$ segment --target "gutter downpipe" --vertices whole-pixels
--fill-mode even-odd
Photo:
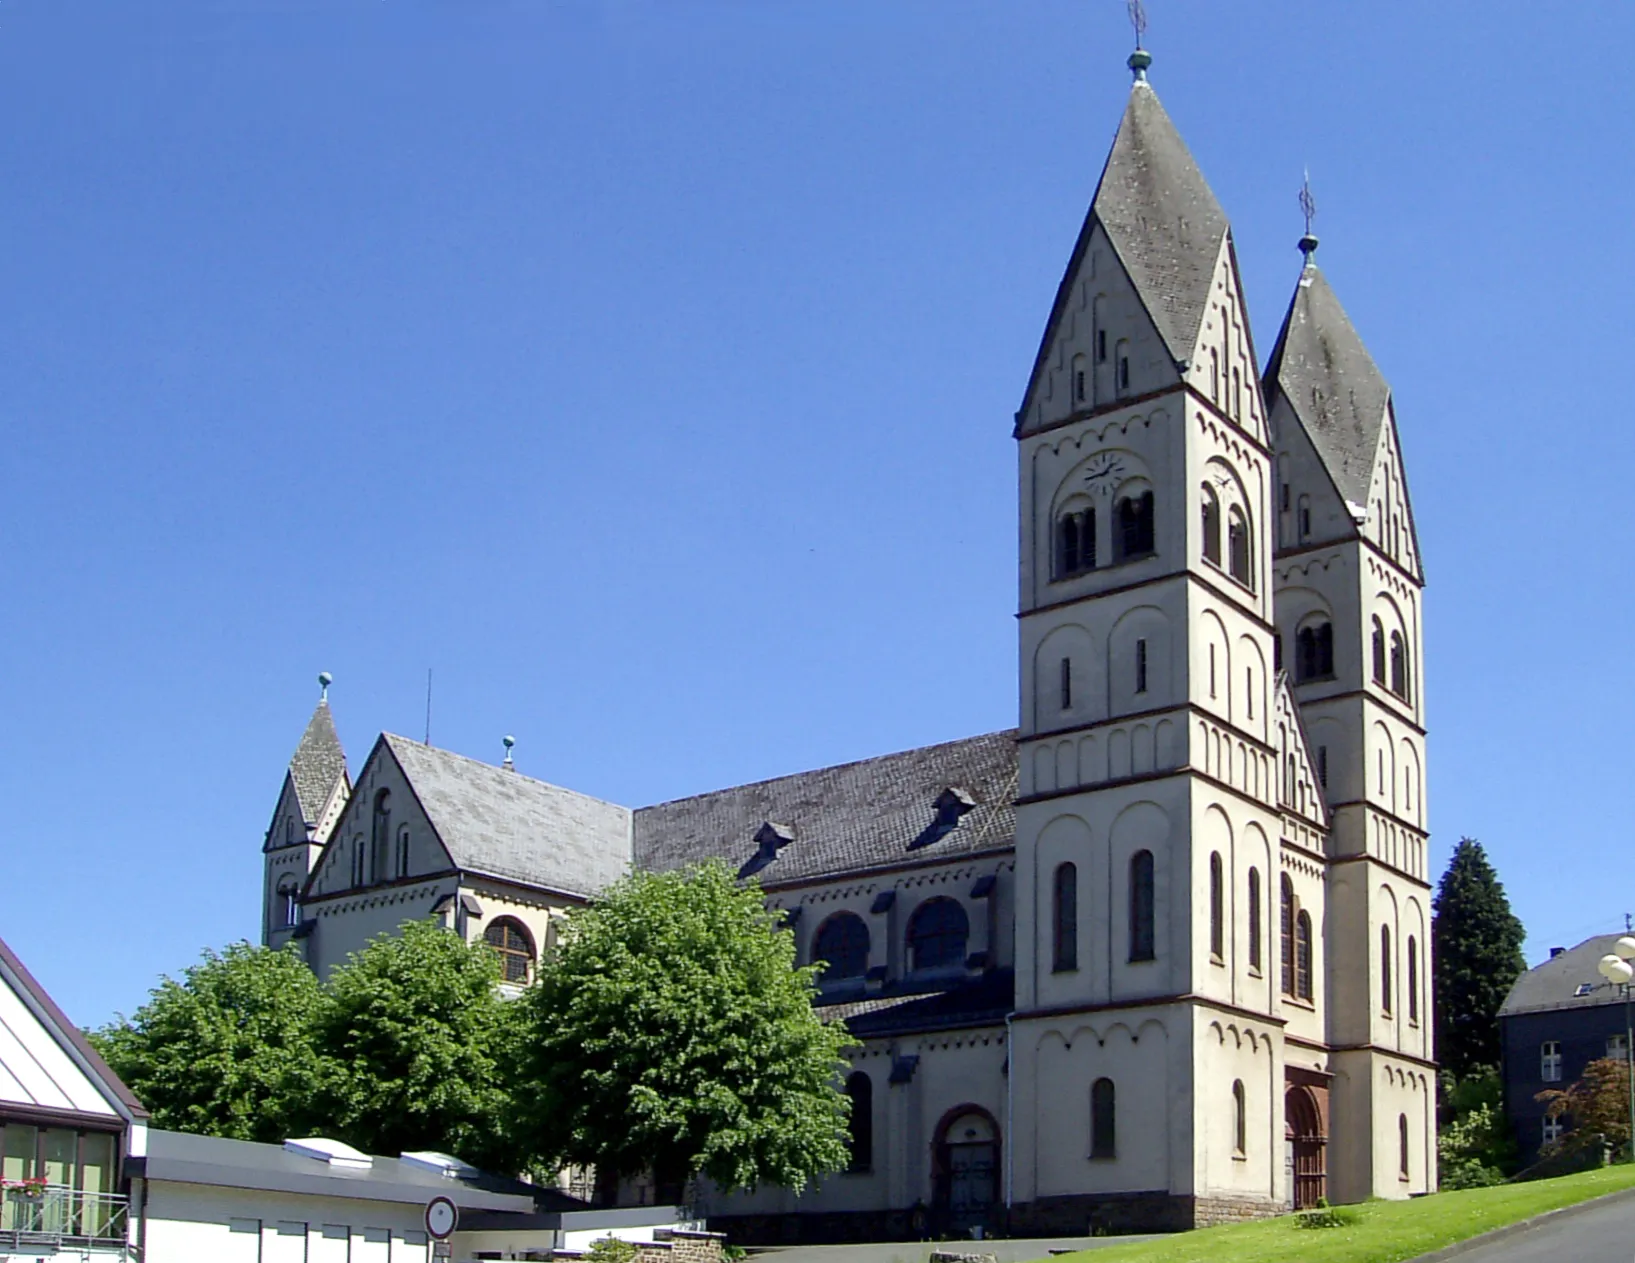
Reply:
[[[1013,1029],[1014,1010],[1006,1014],[1006,1052],[1007,1058],[1005,1124],[1005,1158],[1006,1162],[1005,1183],[1006,1231],[1011,1232],[1010,1222],[1014,1191],[1015,1136],[1013,1127],[1014,1107],[1014,1082],[1016,1071]]]

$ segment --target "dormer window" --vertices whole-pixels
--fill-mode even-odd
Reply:
[[[774,861],[783,847],[793,842],[795,837],[793,826],[767,821],[759,828],[754,836],[757,850],[740,868],[738,875],[741,879],[756,873]]]
[[[964,815],[975,808],[977,800],[967,789],[957,786],[950,786],[943,789],[933,802],[934,817],[929,826],[910,842],[908,849],[914,850],[937,842],[954,830]]]

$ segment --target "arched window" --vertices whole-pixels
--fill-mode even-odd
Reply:
[[[1212,852],[1210,858],[1210,948],[1212,957],[1218,961],[1224,959],[1224,900],[1222,859],[1218,852]]]
[[[1204,558],[1216,565],[1220,565],[1222,560],[1221,527],[1220,502],[1215,490],[1206,483],[1202,489],[1202,550]]]
[[[1419,998],[1418,975],[1417,942],[1414,936],[1410,935],[1407,940],[1407,1001],[1409,1022],[1416,1025],[1419,1020]]]
[[[1116,352],[1117,392],[1122,396],[1129,391],[1131,381],[1129,351],[1129,345],[1127,341],[1121,340],[1117,343]]]
[[[1308,538],[1311,532],[1311,522],[1309,496],[1301,495],[1298,500],[1297,513],[1297,526],[1299,538],[1302,542]]]
[[[1120,496],[1115,504],[1114,517],[1114,563],[1117,564],[1151,555],[1154,551],[1154,497],[1151,490]]]
[[[399,826],[397,838],[396,869],[396,875],[401,878],[409,875],[410,865],[410,832],[408,824]]]
[[[295,927],[299,922],[299,910],[298,903],[299,883],[292,874],[286,874],[277,882],[275,914],[279,925],[285,928]]]
[[[1286,995],[1295,995],[1295,962],[1294,957],[1295,913],[1292,883],[1288,875],[1284,873],[1280,882],[1281,906],[1280,916],[1281,928],[1280,938],[1281,946],[1281,990]]]
[[[846,1078],[845,1089],[851,1105],[848,1125],[849,1159],[847,1170],[853,1173],[866,1173],[872,1169],[872,1137],[873,1133],[872,1080],[866,1072],[856,1071]]]
[[[1072,364],[1073,384],[1073,398],[1076,405],[1082,405],[1087,401],[1088,393],[1085,359],[1083,355],[1078,355],[1073,358]]]
[[[1058,519],[1056,531],[1056,579],[1061,580],[1095,569],[1097,560],[1096,525],[1094,508],[1064,512]]]
[[[1090,1158],[1095,1159],[1112,1159],[1116,1157],[1116,1095],[1113,1080],[1104,1077],[1096,1080],[1091,1087],[1091,1145]]]
[[[1399,1114],[1399,1173],[1401,1178],[1408,1179],[1410,1175],[1410,1152],[1408,1123],[1405,1114]]]
[[[1210,354],[1210,385],[1212,401],[1218,405],[1221,401],[1221,386],[1219,352],[1211,347]]]
[[[1053,909],[1053,972],[1077,970],[1077,879],[1076,866],[1070,862],[1059,864],[1054,872]]]
[[[1296,682],[1331,678],[1334,673],[1333,646],[1333,630],[1331,621],[1309,623],[1299,630],[1296,637]]]
[[[375,795],[372,822],[370,852],[370,873],[373,880],[377,882],[386,880],[389,874],[388,862],[391,833],[391,807],[390,792],[384,788]]]
[[[1301,908],[1296,915],[1295,938],[1295,991],[1299,998],[1310,1001],[1314,998],[1313,975],[1313,943],[1312,922],[1307,911]]]
[[[1393,630],[1390,636],[1390,690],[1398,696],[1406,700],[1409,694],[1407,652],[1401,633]]]
[[[1234,1104],[1234,1153],[1240,1156],[1246,1154],[1247,1119],[1245,1087],[1242,1080],[1234,1081],[1232,1092]]]
[[[534,959],[533,943],[526,929],[514,918],[502,917],[489,924],[484,933],[484,941],[501,959],[502,979],[508,983],[525,984],[530,980]]]
[[[1372,621],[1371,651],[1372,665],[1372,677],[1375,683],[1384,686],[1387,680],[1386,655],[1386,642],[1383,624],[1378,616],[1373,616]]]
[[[916,909],[909,923],[907,936],[912,971],[964,965],[968,930],[968,919],[963,907],[955,900],[945,897],[937,897],[924,902]]]
[[[1381,925],[1381,933],[1382,1011],[1386,1016],[1390,1016],[1393,1010],[1391,937],[1389,927]]]
[[[1248,876],[1249,964],[1251,969],[1258,971],[1262,968],[1261,887],[1260,875],[1257,868],[1251,867]]]
[[[1251,561],[1249,528],[1247,519],[1240,508],[1233,506],[1229,514],[1228,539],[1229,571],[1233,578],[1246,586],[1252,586],[1253,580]]]
[[[821,924],[814,939],[813,952],[814,959],[826,962],[827,967],[820,977],[822,983],[862,977],[867,972],[870,947],[870,933],[862,918],[851,912],[840,912],[831,916]]]
[[[294,844],[294,821],[293,817],[286,816],[284,823],[284,845],[288,846]]]
[[[1130,935],[1129,958],[1132,962],[1153,960],[1155,955],[1154,860],[1150,850],[1142,850],[1135,853],[1130,862]]]
[[[352,887],[361,887],[364,883],[364,877],[366,857],[365,841],[361,833],[354,836],[352,854]]]

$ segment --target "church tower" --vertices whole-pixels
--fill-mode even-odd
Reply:
[[[1279,1210],[1292,1195],[1285,1160],[1285,1048],[1301,1039],[1306,1062],[1321,1061],[1325,997],[1314,981],[1325,896],[1324,816],[1292,700],[1275,670],[1272,549],[1274,459],[1229,222],[1145,75],[1152,58],[1140,48],[1129,60],[1136,79],[1092,203],[1056,297],[1015,429],[1019,453],[1020,774],[1016,840],[1017,954],[1010,1187],[1014,1230],[1191,1226]],[[1277,936],[1280,891],[1290,891],[1289,934]]]
[[[1435,1188],[1434,1068],[1421,655],[1423,576],[1390,390],[1314,258],[1317,242],[1309,230],[1300,243],[1305,259],[1264,383],[1278,473],[1275,560],[1278,634],[1331,818],[1327,932],[1328,1041],[1332,1048],[1330,1197],[1345,1202]]]
[[[326,694],[332,679],[326,671],[319,676],[321,696],[287,769],[276,808],[264,840],[263,926],[262,943],[279,948],[289,941],[299,924],[299,895],[349,797],[352,788],[346,762]]]

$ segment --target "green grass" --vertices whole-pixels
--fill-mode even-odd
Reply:
[[[1203,1230],[1142,1242],[1059,1257],[1080,1263],[1398,1263],[1528,1217],[1635,1186],[1635,1165],[1620,1165],[1550,1180],[1439,1194],[1406,1201],[1377,1201],[1344,1208],[1357,1222],[1343,1228],[1301,1229],[1288,1217]]]

